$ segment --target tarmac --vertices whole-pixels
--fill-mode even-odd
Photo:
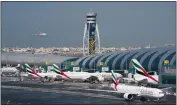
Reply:
[[[121,104],[125,105],[136,104],[141,104],[143,103],[138,100],[134,100],[133,102],[127,102],[116,93],[100,92],[86,90],[89,89],[102,89],[111,90],[111,89],[107,83],[103,84],[93,84],[87,83],[67,82],[62,82],[56,81],[52,83],[43,83],[39,81],[18,81],[14,77],[14,81],[12,78],[8,80],[8,78],[4,79],[5,78],[1,78],[1,103],[4,104],[55,104]],[[143,104],[160,104],[176,104],[176,96],[167,96],[158,103],[155,101],[151,101]]]

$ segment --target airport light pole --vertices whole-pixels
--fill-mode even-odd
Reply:
[[[164,71],[164,70],[162,72],[162,66],[158,69],[161,69],[157,72],[159,72],[159,74],[158,78],[160,82],[159,84],[162,85],[162,75]],[[160,54],[159,58],[159,62],[160,62],[161,54]],[[164,65],[163,68],[164,69]],[[159,52],[158,51],[158,53],[159,53]]]
[[[94,73],[95,71],[95,59],[94,61]]]
[[[6,61],[5,59],[6,65],[7,68],[7,63],[8,55],[6,52],[7,55],[5,57]],[[4,47],[5,49],[5,45],[4,43]]]
[[[128,76],[128,72],[127,67],[128,69],[127,65],[128,67],[127,61],[128,57],[127,59],[128,52],[129,54],[129,49],[127,50],[126,61],[126,78]]]
[[[35,66],[35,60],[34,49],[32,47],[32,52],[31,50],[33,57],[33,66]]]
[[[127,69],[127,56],[126,57],[126,71]],[[128,49],[127,53],[128,55],[129,50]]]
[[[7,66],[8,54],[6,56],[6,66]]]
[[[127,56],[126,58],[126,71],[127,69]]]

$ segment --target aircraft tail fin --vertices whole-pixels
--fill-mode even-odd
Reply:
[[[54,72],[56,72],[58,74],[65,76],[67,78],[72,79],[67,75],[55,64],[53,64]]]
[[[114,89],[115,87],[115,90],[117,90],[117,87],[119,83],[118,81],[115,77],[114,72],[115,71],[111,70],[112,75],[112,79],[115,85]]]
[[[41,77],[38,73],[27,64],[24,65],[26,70],[27,70],[28,73],[33,74],[39,77]]]
[[[134,68],[138,71],[142,73],[147,77],[151,79],[156,82],[159,82],[157,80],[150,75],[148,73],[143,67],[136,59],[132,59],[132,64]]]
[[[22,65],[19,64],[15,67],[20,67]]]
[[[134,68],[140,72],[144,73],[145,75],[147,73],[148,74],[141,64],[135,59],[132,59],[132,64]],[[143,72],[144,69],[145,72]]]
[[[16,69],[20,71],[21,71],[21,65],[19,64],[16,66],[15,67]]]

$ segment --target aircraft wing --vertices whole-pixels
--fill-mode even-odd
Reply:
[[[169,87],[165,88],[160,89],[162,90],[167,90],[172,88],[173,87]]]
[[[160,89],[165,92],[170,91],[168,90],[173,88],[172,87],[169,87],[165,88]]]
[[[98,91],[106,92],[113,93],[117,93],[117,91],[111,90],[107,90],[95,89],[85,89],[85,90]]]
[[[136,82],[142,83],[146,83],[147,85],[148,81],[147,79],[143,79],[139,81]]]
[[[171,91],[173,90],[168,90],[173,88],[172,87],[168,87],[166,88],[162,88],[161,90],[166,94],[173,94],[175,93]]]
[[[97,91],[98,93],[98,91],[102,92],[100,91],[105,92],[112,93],[123,94],[121,93],[126,94],[124,92],[120,93],[122,92],[118,92],[113,90],[107,90],[95,89],[84,89],[86,90]],[[141,96],[141,95],[133,93],[129,93],[138,97]]]

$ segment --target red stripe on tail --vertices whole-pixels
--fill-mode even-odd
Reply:
[[[39,77],[42,77],[36,72],[34,72],[36,71],[32,69],[33,74],[34,74]]]
[[[151,79],[158,83],[158,81],[150,75],[142,68],[141,69],[146,76]]]
[[[66,78],[72,79],[70,77],[65,74],[62,70],[59,70],[63,76],[68,77]]]

